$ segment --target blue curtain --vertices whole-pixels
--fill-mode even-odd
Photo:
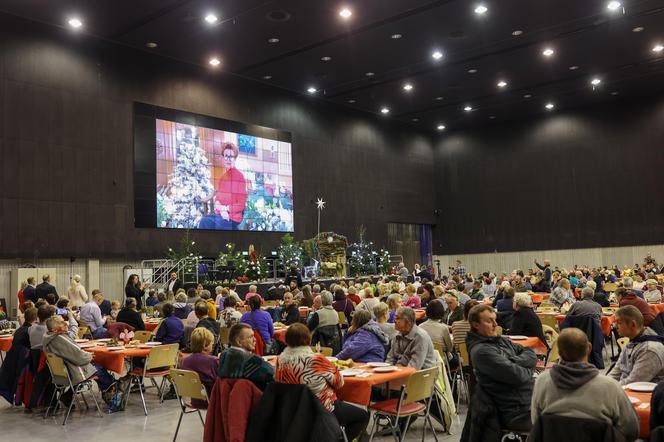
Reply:
[[[429,266],[433,265],[432,264],[432,244],[431,225],[425,224],[420,224],[418,227],[418,235],[420,243],[420,262]]]

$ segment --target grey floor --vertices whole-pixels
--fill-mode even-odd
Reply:
[[[148,389],[146,399],[149,415],[144,417],[139,395],[133,393],[126,410],[99,418],[93,409],[73,411],[66,426],[62,427],[62,412],[55,418],[42,419],[43,413],[26,413],[23,407],[11,407],[4,399],[0,399],[0,432],[2,441],[24,440],[28,441],[55,440],[97,442],[138,441],[172,441],[180,411],[177,401],[166,401],[160,405],[154,389]],[[203,429],[200,421],[195,414],[184,416],[177,441],[191,441],[202,440]],[[458,442],[465,415],[460,415],[455,421],[452,429],[453,435],[443,434],[441,428],[437,427],[438,441]],[[413,424],[406,437],[406,441],[421,441],[422,419]],[[374,441],[391,441],[392,437],[375,437]],[[435,440],[429,430],[425,440]],[[467,409],[462,404],[462,413]]]

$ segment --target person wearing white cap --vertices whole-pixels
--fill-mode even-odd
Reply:
[[[646,282],[646,286],[647,290],[643,294],[646,301],[650,303],[660,303],[662,300],[662,294],[657,287],[657,281],[653,279],[648,279]]]

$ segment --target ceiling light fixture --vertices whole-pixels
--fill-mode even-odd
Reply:
[[[499,88],[503,88],[507,86],[507,82],[506,82],[503,80],[502,80],[498,82],[497,85]]]
[[[512,32],[512,35],[515,36],[519,36],[523,34],[523,31],[521,30],[516,30]]]
[[[617,91],[613,91],[610,93],[612,96],[616,96],[619,95],[619,92]]]
[[[407,83],[403,85],[403,90],[408,92],[412,90],[413,89],[413,85],[409,83]]]
[[[273,44],[275,44],[279,42],[280,41],[279,38],[273,37],[268,39],[268,43]]]
[[[467,112],[469,112],[473,110],[473,109],[470,105],[466,105],[463,110]]]
[[[445,98],[441,96],[438,96],[434,98],[436,99],[434,100],[439,101],[441,101]]]
[[[652,51],[658,53],[663,51],[664,50],[664,46],[661,44],[656,44],[652,49]]]
[[[542,55],[549,57],[553,56],[555,52],[554,51],[552,48],[546,48],[542,51]]]
[[[209,64],[215,67],[221,64],[221,62],[218,58],[214,57],[209,60]]]
[[[633,32],[635,33],[642,32],[645,28],[641,26],[640,26],[633,28],[632,31]]]
[[[155,42],[147,42],[146,45],[146,47],[151,48],[155,48],[159,45]]]
[[[342,18],[347,19],[352,16],[352,12],[351,10],[347,8],[344,8],[339,11],[339,14]]]
[[[433,59],[438,60],[442,58],[443,57],[443,53],[442,52],[438,50],[434,50],[431,55]]]
[[[216,23],[218,21],[218,17],[216,15],[212,13],[208,13],[204,18],[204,19],[207,23],[211,25]]]
[[[553,110],[555,106],[553,103],[550,102],[546,104],[545,107],[548,110]]]
[[[410,121],[417,122],[419,121],[419,118],[412,118],[412,120]]]
[[[527,94],[523,95],[524,98],[528,99],[532,97],[532,94]]]
[[[321,56],[321,61],[322,61],[326,62],[331,61],[332,58],[328,56],[323,56],[322,58]]]
[[[391,35],[391,39],[398,39],[402,38],[402,34],[396,33]]]
[[[446,126],[443,124],[438,124],[436,129],[440,131],[445,130]]]
[[[591,80],[591,85],[595,86],[599,86],[597,85],[601,84],[601,79],[600,79],[596,77]]]
[[[349,99],[347,102],[350,104],[352,104],[356,102],[357,101],[353,99]]]
[[[71,17],[68,21],[69,26],[74,29],[78,29],[82,27],[83,24],[80,18],[76,17]]]
[[[271,75],[265,75],[262,77],[264,80],[268,80],[272,79],[272,76]]]
[[[474,11],[476,14],[481,15],[485,14],[488,10],[488,8],[484,5],[482,4],[478,4],[474,10]]]
[[[310,86],[309,88],[308,86],[307,92],[310,94],[315,94],[317,92],[317,88],[316,88],[312,86]]]
[[[619,1],[614,0],[607,2],[607,9],[611,11],[615,11],[619,9],[622,5]]]
[[[385,115],[389,113],[390,111],[391,110],[387,107],[382,107],[380,111],[381,113]]]
[[[478,72],[479,71],[475,68],[472,68],[467,71],[467,72],[471,74],[474,74]]]
[[[573,70],[571,71],[579,69],[579,66],[575,65],[573,65],[569,67],[569,70]]]
[[[366,71],[365,76],[370,77],[374,76],[375,74],[372,72],[367,72]]]

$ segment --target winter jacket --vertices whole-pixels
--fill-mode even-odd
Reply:
[[[266,312],[261,310],[257,310],[244,313],[239,322],[247,324],[259,332],[264,342],[269,344],[272,340],[272,337],[274,333],[273,322],[271,316]]]
[[[250,421],[255,415],[262,396],[261,392],[252,382],[242,379],[217,379],[209,399],[208,408],[205,421],[203,442],[244,442],[246,438],[247,428]]]
[[[528,442],[559,442],[564,440],[569,442],[580,441],[607,442],[622,442],[633,441],[635,438],[627,438],[607,422],[599,420],[578,418],[548,414],[546,414],[536,421],[528,437]]]
[[[92,358],[92,354],[79,348],[71,338],[65,334],[55,334],[48,332],[44,338],[43,343],[43,348],[45,352],[50,352],[63,359],[68,370],[71,382],[75,385],[87,379],[96,374],[96,368],[91,364]]]
[[[484,391],[480,385],[476,385],[471,398],[466,418],[460,439],[460,442],[501,442],[501,426],[497,409],[492,398]]]
[[[585,333],[592,345],[592,351],[588,358],[590,363],[594,365],[599,369],[604,369],[604,364],[602,351],[604,347],[604,336],[599,322],[588,316],[571,316],[567,315],[560,327],[561,332],[565,328],[570,327],[579,328]]]
[[[375,321],[371,320],[355,331],[347,334],[343,345],[343,349],[335,356],[340,359],[351,359],[358,362],[383,362],[385,359],[385,346],[390,342],[383,331]]]
[[[655,316],[651,310],[647,302],[643,299],[635,294],[631,293],[627,295],[622,297],[619,302],[619,306],[622,307],[626,305],[632,305],[638,309],[642,314],[644,318],[644,323],[647,327],[654,320]]]
[[[541,321],[532,309],[528,307],[520,307],[520,309],[514,313],[509,334],[512,335],[523,335],[531,337],[538,337],[544,345],[548,345],[543,332]]]
[[[174,316],[180,319],[186,319],[189,314],[192,311],[191,306],[186,303],[179,303],[177,302],[173,304],[174,310]]]
[[[664,382],[660,382],[657,386],[653,392],[651,400],[650,429],[652,430],[658,427],[664,427]]]
[[[656,383],[664,381],[664,338],[657,335],[654,331],[649,328],[645,328],[642,334],[638,337],[632,339],[621,353],[616,364],[609,374],[614,379],[618,380],[622,386],[634,382],[652,382]]]
[[[174,316],[170,316],[162,320],[157,330],[155,340],[164,344],[181,343],[184,333],[184,325],[180,319]]]
[[[530,409],[533,386],[533,371],[537,359],[533,350],[514,343],[510,339],[499,336],[483,337],[472,330],[465,336],[470,355],[470,361],[477,379],[477,383],[495,403],[500,416],[504,417],[507,422],[511,416],[519,415]]]

